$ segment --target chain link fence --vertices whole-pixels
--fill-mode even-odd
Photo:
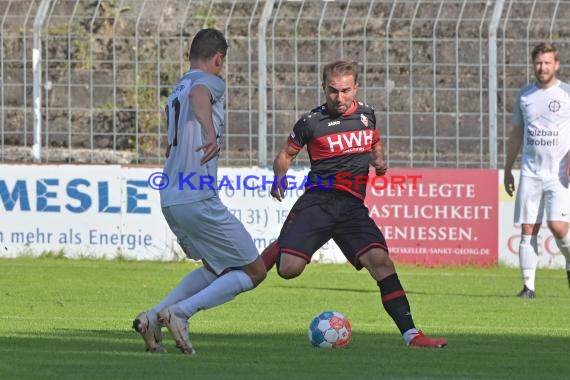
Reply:
[[[166,147],[164,101],[172,85],[188,67],[187,53],[192,35],[203,27],[215,27],[225,32],[230,44],[224,75],[227,81],[227,127],[221,165],[234,166],[268,165],[285,140],[295,121],[304,113],[324,101],[320,83],[320,71],[325,63],[342,58],[361,62],[359,98],[374,106],[390,167],[502,167],[512,108],[518,89],[533,79],[529,58],[533,46],[540,41],[555,41],[561,49],[562,67],[560,75],[564,80],[570,34],[570,1],[386,0],[289,1],[225,0],[0,0],[0,162],[33,162],[34,136],[43,162],[162,164]],[[308,165],[306,152],[297,158],[297,165]],[[496,51],[496,65],[488,65],[491,51]],[[491,79],[497,74],[496,89]]]

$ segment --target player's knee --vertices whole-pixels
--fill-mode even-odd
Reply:
[[[393,268],[394,266],[393,262],[386,251],[382,250],[381,251],[380,255],[379,264],[380,266],[385,267]]]
[[[299,265],[295,263],[291,263],[286,261],[287,260],[282,260],[277,267],[277,271],[280,277],[284,279],[292,279],[298,276],[303,272],[304,266]]]
[[[553,236],[557,239],[561,239],[565,238],[568,234],[569,230],[569,224],[565,222],[559,221],[548,221],[548,226]]]
[[[292,279],[295,278],[300,275],[300,273],[294,272],[284,271],[278,270],[278,273],[280,277],[286,280]]]
[[[254,262],[244,267],[243,270],[250,278],[255,288],[258,285],[265,279],[267,275],[267,271],[261,257],[258,257]]]
[[[367,269],[374,278],[379,279],[383,279],[387,275],[395,272],[395,268],[393,262],[390,258],[388,254],[385,250],[378,248],[373,248],[368,252],[362,255],[360,259],[360,263]]]

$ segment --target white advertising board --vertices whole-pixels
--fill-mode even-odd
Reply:
[[[120,254],[128,258],[157,259],[172,257],[172,238],[160,212],[158,193],[149,189],[144,175],[149,169],[131,169],[115,165],[96,166],[54,165],[1,165],[0,170],[0,242],[4,256],[12,257],[22,254],[36,255],[46,251],[62,252],[69,257],[114,257]]]
[[[151,260],[168,260],[183,256],[175,238],[166,224],[160,208],[159,191],[154,189],[148,179],[162,168],[131,168],[114,165],[0,165],[0,256],[15,257],[23,254],[38,255],[48,251],[62,252],[68,257],[112,258],[119,256],[132,259]],[[219,175],[219,192],[222,200],[243,223],[252,236],[260,252],[278,236],[282,224],[290,208],[303,190],[289,190],[284,202],[277,202],[270,197],[267,181],[274,177],[271,170],[256,168],[221,168]],[[346,262],[336,245],[328,243],[314,257],[315,261],[330,262]],[[292,169],[289,174],[300,177],[299,184],[306,173],[304,169]]]

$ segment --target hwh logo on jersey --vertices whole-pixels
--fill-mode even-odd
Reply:
[[[364,149],[366,147],[371,145],[373,140],[373,130],[361,130],[359,131],[353,131],[341,133],[335,135],[327,136],[327,139],[329,146],[331,152],[343,152],[347,150],[352,150],[356,148]]]

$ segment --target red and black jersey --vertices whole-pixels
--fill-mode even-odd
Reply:
[[[327,110],[326,105],[319,106],[301,117],[294,126],[293,131],[289,136],[288,143],[291,147],[300,150],[306,145],[310,159],[311,165],[305,189],[329,189],[334,188],[347,191],[361,199],[365,197],[369,171],[370,153],[373,147],[381,143],[380,137],[376,127],[376,122],[374,110],[371,106],[355,101],[352,107],[343,114],[336,117],[331,117]]]

